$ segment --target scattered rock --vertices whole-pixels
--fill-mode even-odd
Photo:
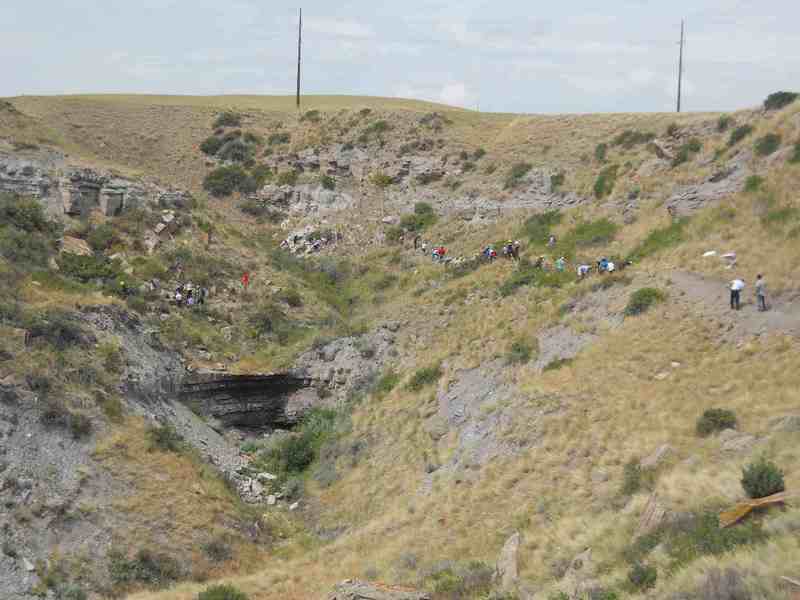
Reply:
[[[720,434],[720,439],[722,440],[721,449],[726,452],[743,452],[749,450],[755,445],[756,441],[755,436],[749,434],[736,432],[733,430],[725,430],[731,432],[731,434],[724,436]]]
[[[518,565],[518,556],[521,543],[521,533],[515,532],[505,543],[501,551],[496,565],[495,578],[496,581],[503,592],[512,592],[516,589],[519,580]]]
[[[289,510],[292,511],[294,511],[298,509],[300,505],[299,501],[296,501],[289,506]]]
[[[35,571],[35,566],[31,561],[24,557],[22,559],[24,569],[28,572],[32,572]]]
[[[667,511],[659,502],[656,492],[653,492],[650,497],[641,515],[636,532],[636,537],[647,534],[659,527],[666,517]]]
[[[91,256],[93,252],[90,246],[85,240],[78,238],[69,236],[65,236],[61,245],[61,253],[68,253],[83,256]]]
[[[272,506],[276,505],[277,501],[277,499],[276,495],[272,494],[267,497],[267,504],[268,506]]]
[[[777,432],[800,432],[800,415],[789,415],[781,417],[777,417],[770,420],[769,425],[771,430]]]
[[[336,586],[333,592],[328,596],[328,600],[430,600],[430,595],[404,586],[392,586],[379,583],[367,582],[356,580],[345,580]]]
[[[665,444],[660,446],[650,455],[641,460],[641,467],[647,469],[657,468],[672,452],[671,446]]]

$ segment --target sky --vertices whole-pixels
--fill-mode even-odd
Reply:
[[[304,21],[303,89],[304,93],[388,96],[430,100],[483,111],[533,113],[643,112],[674,111],[681,18],[686,18],[684,105],[685,111],[723,111],[756,106],[772,91],[800,88],[800,3],[795,0],[563,0],[559,2],[410,0],[389,3],[364,0],[302,0]],[[295,85],[298,4],[264,0],[2,0],[0,11],[0,96],[81,93],[234,94],[293,94]]]

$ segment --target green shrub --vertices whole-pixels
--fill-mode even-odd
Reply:
[[[27,232],[12,226],[4,226],[0,223],[0,255],[14,265],[21,267],[29,266],[42,267],[46,266],[53,251],[52,243],[41,236]]]
[[[202,550],[211,561],[217,563],[225,562],[233,557],[233,548],[223,538],[219,537],[212,540],[202,545]]]
[[[387,121],[383,120],[379,120],[372,123],[364,130],[367,135],[375,134],[373,135],[379,135],[388,131],[391,127]]]
[[[251,175],[255,183],[257,189],[263,187],[265,183],[273,177],[273,173],[271,169],[268,165],[263,164],[259,164],[254,167],[251,172]]]
[[[320,179],[320,184],[324,189],[329,190],[334,190],[336,186],[336,182],[334,178],[328,175],[322,175]]]
[[[106,223],[96,226],[89,234],[87,240],[90,247],[96,252],[102,252],[110,248],[116,239],[116,234],[114,229],[110,224]]]
[[[171,424],[160,425],[152,426],[147,429],[147,435],[150,443],[148,448],[152,451],[157,449],[163,451],[178,453],[182,452],[186,447],[184,439]]]
[[[458,600],[468,598],[486,597],[491,591],[494,572],[492,567],[484,563],[476,561],[464,562],[446,561],[430,569],[423,578],[424,587],[431,590],[437,599],[446,600]]]
[[[288,171],[283,171],[278,174],[276,182],[279,186],[295,186],[299,178],[299,173],[295,170],[286,170]]]
[[[704,437],[726,429],[736,429],[737,425],[737,419],[734,411],[728,409],[716,408],[712,408],[704,411],[704,413],[697,419],[696,428],[697,435]]]
[[[50,221],[44,211],[42,204],[36,199],[22,197],[7,193],[0,193],[0,226],[10,225],[20,230],[30,233],[41,233],[50,236],[58,236],[61,231],[61,225],[54,221]]]
[[[764,182],[763,178],[757,175],[752,175],[747,178],[745,185],[745,191],[750,193],[758,191],[761,187]]]
[[[626,316],[634,316],[642,314],[648,310],[652,306],[665,300],[666,296],[663,292],[654,288],[641,288],[632,294],[624,311]]]
[[[472,156],[473,160],[477,161],[484,157],[486,154],[486,152],[484,148],[480,147],[481,148],[476,149],[473,154]]]
[[[300,120],[302,122],[320,123],[321,119],[320,110],[313,109],[315,110],[310,110],[305,112],[302,116]]]
[[[218,584],[210,587],[198,594],[197,600],[249,600],[247,595],[231,584]]]
[[[506,189],[512,189],[516,187],[532,168],[532,164],[525,162],[520,162],[513,164],[505,180],[504,187]]]
[[[384,372],[374,385],[373,392],[379,399],[389,394],[399,383],[401,378],[399,374],[391,369]]]
[[[634,458],[630,460],[624,465],[623,474],[623,481],[620,491],[621,495],[626,496],[633,495],[640,491],[642,484],[642,468],[639,460]]]
[[[607,155],[608,146],[604,143],[599,143],[595,148],[594,155],[596,160],[602,163],[606,161]]]
[[[214,156],[220,149],[224,143],[221,137],[214,136],[210,136],[203,141],[200,146],[200,150],[205,154],[209,156]]]
[[[551,175],[551,186],[554,192],[555,191],[562,186],[565,181],[565,175],[562,173],[558,173]]]
[[[796,101],[798,97],[798,93],[783,91],[778,91],[780,92],[773,93],[768,96],[764,103],[764,108],[767,110],[778,110],[783,108]]]
[[[440,364],[436,364],[431,366],[418,369],[412,376],[406,386],[409,391],[416,392],[427,386],[432,384],[439,380],[443,373]]]
[[[655,587],[657,579],[657,569],[653,566],[637,563],[632,566],[628,574],[628,580],[632,587],[638,590],[647,590]]]
[[[685,241],[685,231],[689,222],[688,218],[684,217],[673,221],[670,225],[651,231],[645,239],[628,255],[627,259],[633,262],[637,262],[662,250],[679,244]]]
[[[722,133],[728,130],[733,123],[733,118],[729,115],[721,115],[717,122],[717,131]]]
[[[421,232],[435,223],[437,219],[437,217],[430,204],[423,202],[417,202],[414,207],[414,213],[405,215],[401,218],[400,227],[403,229],[414,232]]]
[[[732,131],[729,140],[728,145],[732,147],[748,136],[753,132],[753,127],[750,125],[743,125],[738,127]]]
[[[111,580],[116,586],[129,586],[133,584],[143,584],[154,587],[164,587],[180,579],[183,573],[178,561],[168,554],[153,552],[149,550],[143,549],[138,551],[134,557],[129,559],[121,551],[113,551],[109,553],[109,572]]]
[[[669,125],[668,126],[666,132],[668,136],[672,137],[676,137],[679,133],[680,129],[678,124],[673,122]]]
[[[784,476],[783,472],[772,462],[763,457],[757,461],[749,464],[743,469],[741,483],[743,488],[749,497],[754,499],[766,497],[781,492],[785,490]]]
[[[516,340],[511,345],[506,355],[506,363],[510,365],[516,365],[525,364],[529,362],[536,351],[538,351],[535,345],[526,340]]]
[[[219,114],[213,124],[213,128],[230,127],[237,127],[241,126],[241,115],[237,112],[226,111]]]
[[[630,149],[637,145],[648,143],[656,137],[655,133],[647,132],[641,132],[633,130],[627,130],[615,137],[612,143],[615,146],[621,146],[626,149]]]
[[[290,142],[291,138],[290,134],[285,132],[277,132],[269,135],[268,140],[268,144],[271,146],[287,144]]]
[[[253,193],[257,188],[255,180],[239,165],[232,165],[217,168],[210,172],[205,178],[203,182],[203,188],[215,197],[223,197],[231,195],[235,192],[246,193]]]
[[[668,526],[664,534],[666,550],[671,560],[670,569],[677,569],[703,556],[717,556],[732,551],[741,546],[760,543],[766,539],[766,534],[757,520],[751,519],[734,527],[720,528],[718,512],[710,511],[705,513],[691,514]]]
[[[594,184],[594,193],[597,199],[601,199],[611,194],[614,188],[619,168],[619,165],[609,165],[600,172]]]
[[[255,147],[240,138],[225,143],[217,152],[217,157],[223,160],[239,163],[245,163],[252,160],[255,155]]]
[[[780,135],[772,133],[770,133],[756,140],[754,147],[757,154],[762,157],[771,155],[779,149],[781,144],[782,139]]]
[[[690,160],[692,156],[702,150],[702,144],[698,138],[692,138],[680,147],[672,163],[673,167],[678,166]]]
[[[374,185],[381,188],[386,188],[394,183],[394,178],[382,172],[374,172],[370,177],[370,182]]]
[[[93,427],[91,420],[88,416],[80,413],[71,413],[69,420],[69,429],[73,439],[78,440],[88,436],[91,432]]]
[[[506,297],[512,294],[521,287],[530,286],[548,288],[559,288],[568,283],[572,282],[574,278],[573,274],[567,271],[562,272],[552,271],[546,271],[535,268],[528,260],[521,260],[510,276],[499,288],[499,292],[501,296]]]
[[[605,218],[593,221],[585,221],[575,226],[564,238],[561,243],[566,253],[569,253],[573,247],[583,248],[606,245],[610,243],[614,238],[620,226]]]
[[[81,327],[69,313],[56,310],[51,310],[25,320],[24,327],[28,330],[29,340],[35,340],[42,339],[58,350],[65,350],[73,346],[85,347],[89,342]]]
[[[288,289],[280,292],[277,296],[277,300],[284,302],[293,308],[298,308],[303,306],[303,301],[301,296],[297,290],[293,289]]]
[[[766,214],[761,217],[762,224],[767,227],[776,227],[781,228],[796,220],[800,217],[800,208],[789,206],[785,206],[769,210]]]
[[[532,244],[538,244],[542,245],[546,243],[550,235],[552,228],[561,223],[562,219],[561,213],[557,210],[551,210],[529,217],[525,222],[523,229],[524,233]]]
[[[262,137],[252,132],[246,132],[242,137],[245,143],[249,144],[253,146],[262,146],[264,141]]]
[[[794,150],[792,155],[789,159],[789,163],[796,164],[800,163],[800,142],[796,142],[794,146]]]
[[[572,358],[557,358],[552,360],[542,368],[544,372],[560,370],[562,368],[571,364],[575,360]]]
[[[92,255],[86,256],[67,253],[63,253],[57,260],[60,269],[63,274],[83,282],[92,282],[97,280],[104,281],[112,280],[119,276],[118,264],[101,255]]]

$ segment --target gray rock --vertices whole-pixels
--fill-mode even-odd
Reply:
[[[520,532],[516,532],[508,538],[503,547],[498,558],[494,577],[499,587],[503,592],[510,593],[515,591],[519,582],[518,557],[522,539]]]
[[[800,432],[800,415],[789,415],[781,417],[777,417],[770,420],[769,426],[772,431],[779,432],[789,432],[793,433]]]
[[[22,561],[24,569],[28,572],[34,572],[35,570],[35,565],[28,559],[24,557],[23,556]]]
[[[333,592],[328,596],[328,600],[430,600],[431,596],[426,593],[414,590],[410,588],[398,586],[392,586],[355,580],[345,580],[336,586]]]
[[[666,460],[673,451],[672,447],[666,444],[660,446],[650,455],[641,460],[641,467],[647,469],[652,469],[657,467]]]
[[[726,452],[742,452],[750,450],[755,445],[756,441],[755,436],[743,433],[736,433],[735,435],[726,437],[728,438],[722,440],[721,449]],[[721,434],[719,438],[723,438]]]

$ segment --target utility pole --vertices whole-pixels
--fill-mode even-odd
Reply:
[[[682,20],[681,25],[681,34],[679,56],[678,88],[677,97],[677,112],[681,113],[682,87],[683,64],[684,36],[684,20]]]
[[[301,61],[302,53],[301,55],[302,37],[302,8],[300,8],[299,13],[298,40],[298,48],[297,71],[296,103],[297,110],[300,111],[300,97],[301,75]]]

